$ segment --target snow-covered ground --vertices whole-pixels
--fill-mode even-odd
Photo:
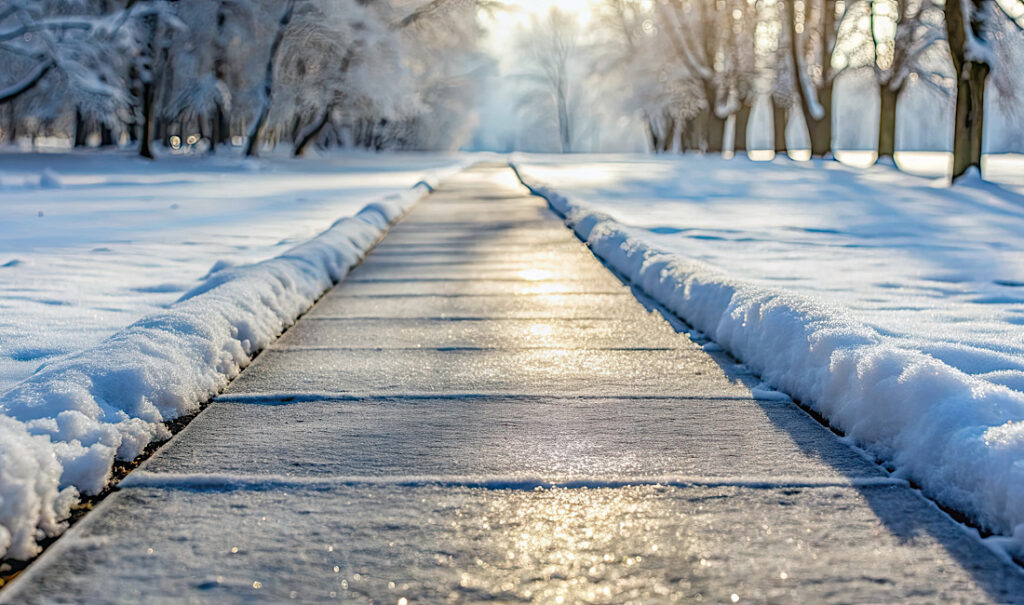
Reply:
[[[889,462],[941,501],[972,514],[979,523],[1006,536],[1017,532],[1017,548],[1024,546],[1024,156],[990,157],[985,175],[1002,186],[975,180],[949,187],[943,178],[910,175],[887,166],[856,168],[836,162],[753,161],[712,157],[522,156],[516,162],[525,181],[546,195],[601,257],[764,377],[766,382],[817,408],[852,439]],[[943,156],[901,157],[905,168],[927,176],[945,168]]]
[[[105,487],[114,459],[132,460],[153,440],[168,436],[161,422],[195,411],[313,302],[332,282],[341,279],[392,222],[427,191],[418,181],[435,182],[466,164],[466,157],[432,155],[347,155],[320,159],[245,161],[227,158],[169,158],[154,164],[116,153],[80,155],[0,155],[0,197],[5,218],[0,225],[0,556],[28,557],[35,553],[39,536],[57,535],[78,493],[95,494]]]
[[[453,156],[351,154],[321,159],[244,161],[236,158],[168,158],[149,163],[126,153],[55,154],[47,155],[0,153],[0,374],[0,392],[4,392],[49,359],[90,346],[141,317],[164,308],[198,283],[213,268],[254,262],[269,258],[325,230],[335,219],[352,215],[372,200],[408,189],[429,173],[452,165],[459,160]]]

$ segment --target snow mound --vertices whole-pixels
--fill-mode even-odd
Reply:
[[[544,197],[594,253],[643,291],[729,351],[772,386],[816,410],[859,445],[896,467],[896,476],[916,482],[934,500],[969,515],[977,524],[1003,537],[999,543],[1019,556],[1024,552],[1024,393],[969,375],[922,352],[897,348],[874,330],[852,319],[842,307],[822,304],[808,298],[738,280],[708,264],[656,249],[642,239],[642,230],[627,227],[592,209],[586,202],[569,199],[521,172],[520,179],[536,194]],[[761,388],[754,395],[761,398],[782,396]]]
[[[274,258],[248,266],[218,266],[201,285],[188,292],[165,311],[144,317],[92,348],[73,353],[42,366],[36,373],[0,396],[0,555],[23,559],[38,554],[37,539],[59,534],[79,493],[90,495],[101,492],[107,485],[115,459],[131,460],[141,454],[149,443],[169,437],[163,422],[198,411],[201,404],[215,395],[248,364],[252,356],[272,342],[327,289],[343,278],[399,217],[430,190],[420,185],[405,193],[370,204],[354,216],[340,219],[324,233]]]

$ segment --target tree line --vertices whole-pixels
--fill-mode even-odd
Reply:
[[[22,136],[54,136],[71,140],[75,146],[136,145],[142,156],[153,158],[157,146],[204,146],[210,153],[227,144],[243,145],[248,156],[269,145],[287,141],[300,156],[313,145],[338,145],[378,149],[449,149],[461,143],[468,127],[464,117],[473,111],[480,72],[489,62],[478,46],[481,34],[475,13],[482,2],[463,0],[0,0],[0,142],[11,142]]]
[[[606,0],[598,11],[598,19],[590,27],[598,37],[590,52],[599,62],[596,70],[631,84],[630,106],[641,113],[651,149],[658,151],[697,150],[712,153],[723,151],[727,120],[733,120],[735,151],[745,151],[752,109],[759,98],[770,97],[775,151],[787,150],[786,126],[791,116],[805,123],[812,156],[826,156],[832,152],[836,78],[841,74],[856,71],[873,74],[880,101],[877,147],[879,158],[891,157],[895,150],[897,104],[910,85],[920,85],[941,96],[955,96],[953,163],[954,178],[963,174],[972,166],[980,168],[986,87],[995,85],[1008,100],[1023,66],[1011,64],[1024,44],[1024,3],[1019,0],[855,0]]]
[[[288,142],[299,156],[313,145],[400,149],[451,149],[467,140],[482,83],[496,62],[483,52],[479,10],[500,7],[493,0],[0,0],[0,143],[24,136],[58,136],[78,146],[133,145],[147,158],[161,145],[204,147],[211,152],[226,144],[243,145],[248,156],[279,142]],[[575,114],[601,102],[587,80],[601,79],[607,96],[622,97],[625,112],[639,115],[650,150],[721,152],[731,123],[735,152],[745,151],[755,103],[770,99],[775,151],[787,151],[786,126],[795,120],[805,126],[813,157],[832,153],[836,81],[845,73],[870,74],[878,87],[879,107],[877,150],[880,158],[892,157],[896,149],[897,105],[911,87],[921,87],[943,100],[954,98],[954,177],[981,165],[986,91],[995,87],[1001,100],[1013,99],[1024,54],[1024,0],[598,0],[589,22],[555,11],[514,49],[520,63],[520,116],[534,131],[555,133],[562,151],[572,151],[576,137],[594,136]],[[572,61],[580,53],[586,54],[582,69]]]

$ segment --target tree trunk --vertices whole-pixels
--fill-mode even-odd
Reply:
[[[811,156],[823,157],[831,151],[832,125],[832,103],[833,83],[826,73],[830,70],[831,52],[827,44],[822,44],[821,68],[824,72],[821,85],[815,85],[807,79],[812,76],[801,69],[802,50],[799,44],[800,38],[796,30],[795,13],[792,9],[793,0],[789,4],[789,10],[786,18],[789,34],[791,57],[796,83],[795,87],[809,135],[811,147]],[[830,34],[834,16],[829,10],[834,9],[834,5],[826,1],[821,34],[827,38]],[[821,119],[814,117],[813,100],[808,97],[808,91],[813,85],[822,111]]]
[[[815,119],[809,113],[807,117],[811,146],[811,154],[815,157],[823,157],[831,152],[832,126],[831,120],[832,114],[832,95],[833,89],[832,84],[821,87],[818,91],[819,102],[824,110],[824,114],[820,120]]]
[[[708,145],[708,137],[707,133],[708,125],[707,121],[703,119],[694,119],[685,121],[685,126],[681,131],[681,151],[683,152],[696,150],[706,152]]]
[[[783,154],[787,152],[786,133],[788,119],[787,108],[779,105],[773,100],[772,104],[773,120],[773,130],[774,150],[776,154]]]
[[[112,128],[104,124],[100,128],[101,141],[100,142],[101,147],[111,147],[116,145],[114,137]]]
[[[8,121],[6,131],[7,142],[12,144],[16,143],[18,122],[17,118],[18,114],[15,100],[11,100],[6,104]]]
[[[666,118],[666,129],[661,140],[660,151],[666,153],[671,151],[675,136],[676,124],[675,120],[671,118]]]
[[[147,82],[143,84],[142,93],[142,107],[143,119],[141,127],[140,142],[140,156],[149,159],[154,159],[152,147],[155,130],[155,88],[152,82]]]
[[[325,128],[330,122],[331,108],[327,107],[318,121],[309,128],[304,135],[297,137],[294,152],[294,157],[300,157],[304,156],[309,146],[316,141]]]
[[[725,119],[719,118],[715,111],[716,95],[713,82],[705,81],[704,86],[706,105],[702,113],[704,125],[702,125],[703,143],[700,148],[706,153],[720,153],[723,149],[724,145]]]
[[[225,112],[222,107],[218,104],[213,115],[209,118],[211,134],[210,135],[210,143],[208,153],[215,154],[217,146],[229,143],[231,138],[230,129],[230,123]]]
[[[206,116],[200,116],[196,116],[196,133],[198,136],[197,145],[204,140],[212,141],[212,130],[211,126],[212,121]]]
[[[650,119],[645,117],[644,123],[650,152],[657,153],[659,149],[659,142]]]
[[[225,26],[227,22],[227,2],[220,0],[216,15],[217,33],[214,51],[215,55],[214,64],[214,76],[219,83],[226,86],[226,50],[225,45],[227,37]],[[215,154],[217,146],[226,142],[230,137],[230,129],[224,108],[224,100],[222,99],[217,102],[213,115],[210,119],[211,134],[208,154]]]
[[[74,147],[78,148],[85,147],[87,144],[88,133],[87,128],[87,123],[80,110],[76,108],[75,115]]]
[[[157,15],[146,18],[150,25],[149,38],[146,49],[150,56],[150,64],[148,68],[148,75],[144,76],[141,89],[142,105],[142,118],[139,153],[143,158],[154,159],[153,144],[155,139],[156,117],[156,99],[157,77],[156,72],[166,49],[161,49],[158,40],[160,33],[160,25]]]
[[[217,113],[215,117],[215,121],[218,131],[218,136],[216,140],[216,144],[230,144],[232,141],[232,133],[231,122],[228,117],[228,114],[222,108],[218,107]]]
[[[981,0],[946,0],[944,8],[948,45],[957,80],[957,92],[955,113],[952,178],[956,180],[974,166],[980,173],[983,142],[984,95],[986,82],[991,66],[976,58],[967,56],[967,28],[971,28],[973,36],[984,39],[984,21],[977,15],[983,15],[985,7],[981,5]],[[970,14],[976,17],[969,23],[964,21],[965,11],[962,2],[972,2]]]
[[[300,114],[296,114],[291,127],[290,140],[296,146],[301,137],[302,138],[304,130],[304,124]],[[314,121],[319,124],[319,117]]]
[[[964,65],[957,83],[957,90],[953,154],[953,170],[952,177],[956,179],[964,174],[972,167],[976,168],[980,175],[983,144],[984,97],[985,85],[990,68],[987,64],[968,60]]]
[[[212,155],[216,153],[216,148],[222,136],[221,131],[222,123],[220,117],[220,109],[218,107],[209,119],[210,131],[209,146],[207,150],[207,153]]]
[[[273,89],[274,71],[276,60],[284,35],[285,31],[290,23],[294,8],[294,0],[290,0],[279,22],[270,50],[264,76],[263,98],[260,111],[248,134],[249,138],[246,149],[245,157],[257,157],[260,138],[260,134],[264,127],[269,115],[271,97]]]
[[[734,122],[734,139],[733,148],[734,154],[743,153],[747,152],[747,141],[748,125],[752,109],[751,105],[743,103],[735,115]]]
[[[726,120],[718,117],[713,110],[709,110],[708,119],[705,132],[705,147],[704,151],[707,153],[722,153],[724,146],[724,142],[725,126]]]
[[[567,96],[561,88],[557,92],[557,106],[561,153],[569,153],[572,149],[572,145],[570,128]]]
[[[881,84],[880,89],[880,111],[878,141],[878,159],[892,159],[895,151],[896,110],[899,92],[890,88],[887,84]]]
[[[676,136],[676,142],[672,143],[678,148],[674,150],[681,153],[693,150],[699,149],[701,137],[699,130],[701,125],[700,121],[693,119],[688,119],[680,123]]]

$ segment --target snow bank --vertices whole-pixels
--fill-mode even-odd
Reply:
[[[28,558],[38,553],[37,538],[59,534],[79,493],[96,494],[105,488],[115,459],[132,460],[151,442],[169,437],[162,422],[195,412],[248,364],[252,356],[272,342],[331,285],[342,279],[398,218],[430,189],[426,182],[405,193],[369,205],[354,216],[341,219],[321,235],[265,262],[219,270],[165,311],[147,316],[92,347],[50,362],[0,397],[0,557]]]
[[[581,201],[566,198],[520,169],[520,177],[533,192],[545,198],[597,255],[646,293],[732,353],[767,382],[819,412],[850,439],[896,467],[896,476],[916,482],[934,500],[970,515],[979,525],[1011,539],[995,538],[1020,556],[1024,556],[1024,394],[967,374],[928,355],[895,347],[876,331],[852,319],[845,309],[733,278],[711,265],[659,250],[644,241],[641,231],[625,227]]]

